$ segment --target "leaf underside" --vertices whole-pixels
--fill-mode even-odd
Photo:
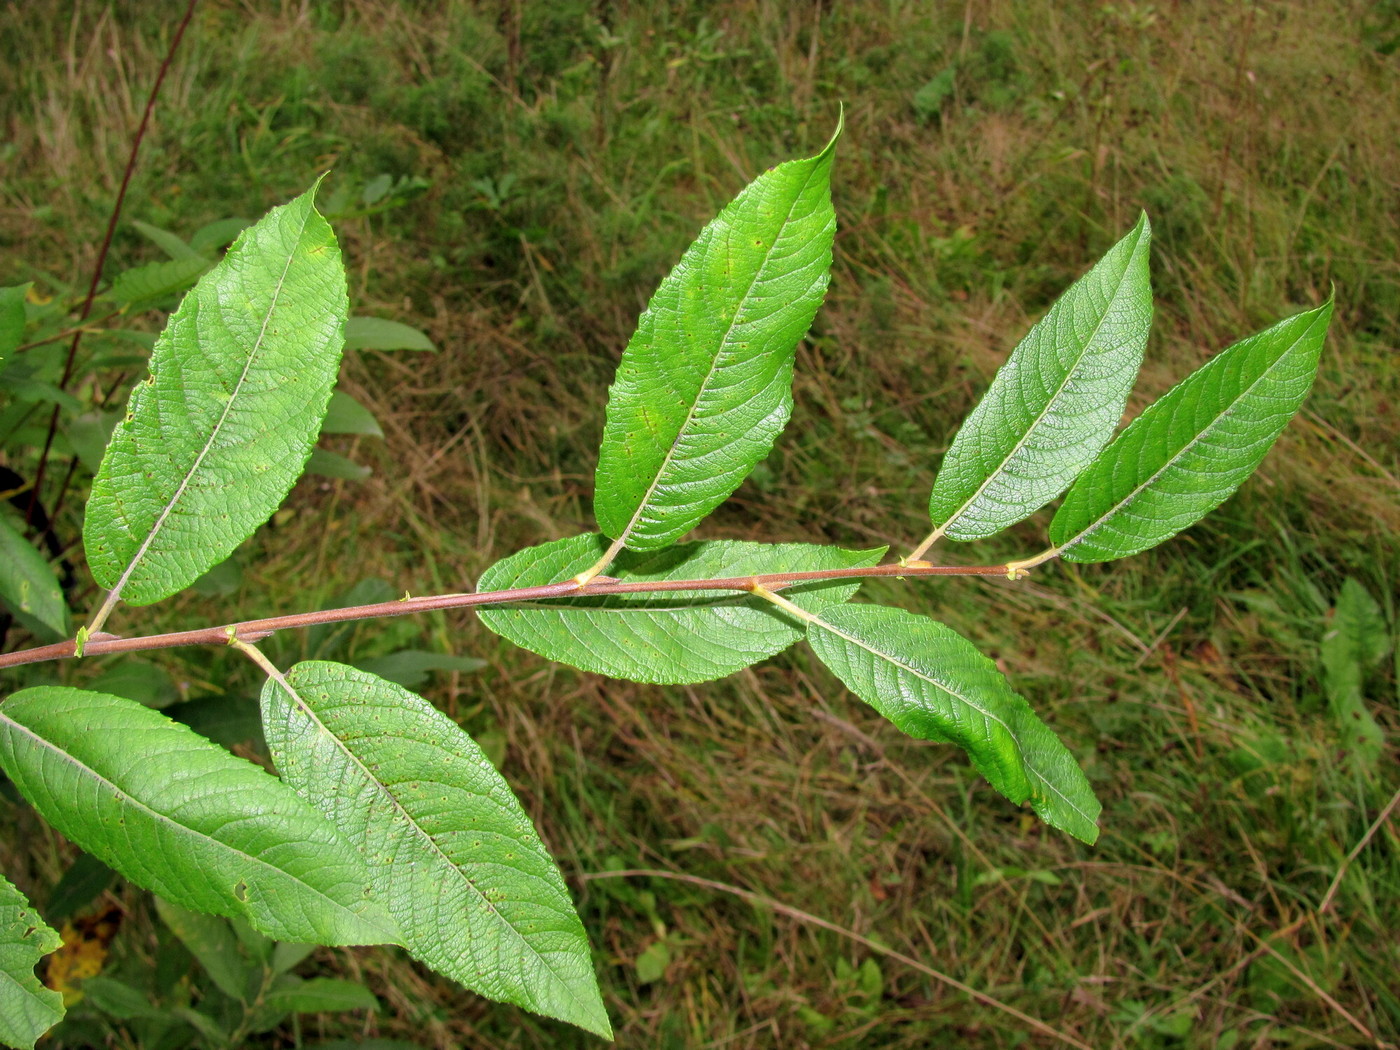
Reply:
[[[530,651],[583,670],[638,682],[678,684],[700,682],[723,677],[783,651],[802,637],[802,628],[769,603],[751,595],[714,591],[688,591],[546,601],[480,609],[479,618],[487,627]],[[678,545],[658,552],[620,554],[608,572],[624,582],[731,578],[766,573],[824,570],[877,564],[885,549],[858,552],[806,544],[766,544],[737,541],[711,541]],[[587,534],[528,548],[495,564],[478,580],[478,592],[540,585],[567,579],[596,562],[608,545],[604,536]],[[858,589],[859,581],[835,581],[783,589],[783,595],[811,613],[849,600]]]
[[[1220,353],[1154,403],[1133,421],[1076,482],[1050,524],[1050,540],[1070,562],[1101,562],[1129,556],[1163,542],[1193,524],[1226,499],[1253,472],[1302,403],[1313,381],[1333,307],[1330,301],[1319,308],[1290,317]]]
[[[620,362],[610,393],[596,479],[595,512],[601,531],[633,550],[654,550],[675,542],[729,495],[769,451],[790,416],[794,353],[823,299],[828,280],[835,223],[829,188],[834,139],[818,156],[783,164],[758,177],[701,232],[654,294]]]
[[[341,664],[304,661],[286,676],[287,688],[271,679],[263,690],[264,729],[275,761],[283,779],[345,833],[365,857],[376,891],[401,926],[409,953],[439,972],[488,997],[573,1023],[605,1037],[612,1033],[592,968],[586,937],[559,872],[513,793],[477,745],[453,722],[421,698],[391,682]]]
[[[870,605],[846,605],[823,612],[817,621],[808,625],[808,641],[820,660],[856,694],[909,735],[921,739],[955,743],[967,752],[976,768],[1000,792],[1016,804],[1029,800],[1040,819],[1089,844],[1097,840],[1100,805],[1073,756],[1008,683],[990,659],[950,628],[931,619],[896,609]]]
[[[41,985],[35,976],[34,968],[41,958],[61,947],[60,935],[40,919],[22,893],[4,877],[0,875],[0,1044],[31,1050],[40,1036],[63,1018],[65,1011],[61,995]]]
[[[372,899],[365,865],[330,823],[273,776],[203,739],[192,730],[133,700],[66,687],[42,686],[19,691],[0,705],[0,766],[43,818],[76,844],[135,883],[191,910],[242,918],[272,938],[333,945],[383,943],[397,939],[391,919]]]
[[[338,370],[347,305],[344,271],[332,231],[312,206],[312,191],[277,209],[242,234],[223,260],[186,296],[156,343],[147,380],[137,385],[95,479],[83,532],[89,563],[97,582],[132,604],[149,604],[182,589],[228,555],[273,513],[300,474],[316,440]]]
[[[1019,522],[1061,494],[1103,448],[1117,426],[1141,362],[1152,317],[1148,260],[1151,228],[1144,214],[1135,228],[1062,295],[1019,344],[997,374],[984,397],[962,425],[940,467],[929,502],[934,525],[954,540],[972,540],[989,536]]]

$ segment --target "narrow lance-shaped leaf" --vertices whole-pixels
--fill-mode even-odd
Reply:
[[[1041,819],[1087,843],[1095,842],[1100,805],[1073,756],[1008,683],[992,662],[965,639],[941,623],[897,609],[868,605],[846,605],[826,611],[808,623],[808,641],[819,658],[848,688],[908,734],[917,738],[955,743],[966,751],[977,768],[998,791],[1017,804],[1029,800]]]
[[[388,681],[344,665],[304,661],[280,682],[270,679],[262,693],[264,727],[273,757],[283,778],[346,834],[365,856],[376,890],[404,931],[404,943],[414,957],[478,993],[609,1036],[611,1031],[593,971],[586,937],[559,872],[513,793],[480,749],[459,727],[421,698]]]
[[[149,377],[134,389],[125,420],[118,426],[94,483],[83,533],[90,567],[99,584],[113,592],[110,597],[144,605],[179,591],[223,559],[271,515],[295,482],[314,446],[338,370],[347,305],[344,272],[332,232],[312,206],[313,190],[273,212],[242,234],[223,260],[188,294],[155,345]]]
[[[58,580],[46,558],[2,517],[0,517],[0,602],[41,640],[48,641],[63,637],[67,630],[67,609]]]
[[[1144,214],[1135,228],[1062,295],[1019,344],[997,374],[984,397],[962,425],[941,466],[929,502],[936,537],[945,534],[958,541],[991,536],[1030,515],[1063,492],[1105,446],[1118,423],[1142,359],[1152,315],[1148,259],[1151,228]]]
[[[835,224],[829,185],[835,137],[816,157],[784,163],[757,178],[703,230],[653,296],[621,360],[610,394],[596,480],[595,511],[602,532],[632,550],[653,550],[673,543],[731,494],[770,449],[790,416],[794,349],[811,324],[827,286]]]
[[[1070,562],[1100,562],[1125,557],[1159,544],[1196,522],[1226,499],[1252,473],[1304,400],[1313,381],[1332,311],[1332,302],[1289,318],[1226,349],[1146,409],[1075,483],[1050,525],[1050,537],[1058,552]]]
[[[42,957],[56,950],[62,944],[59,934],[40,919],[22,893],[4,877],[0,875],[0,1044],[31,1050],[40,1036],[63,1018],[65,1012],[61,995],[42,986],[35,976],[34,967]]]
[[[784,650],[803,636],[801,630],[767,602],[748,594],[708,591],[674,592],[541,601],[481,609],[478,616],[488,628],[533,652],[581,669],[633,681],[674,684],[699,682],[724,677]],[[685,544],[644,554],[622,553],[608,573],[626,583],[745,577],[761,573],[808,571],[875,565],[885,548],[858,552],[807,544],[762,544],[735,540]],[[491,566],[478,582],[479,591],[535,586],[570,578],[595,563],[608,544],[603,537],[590,533],[522,550]],[[832,581],[785,588],[782,594],[802,608],[813,612],[850,600],[860,581]]]
[[[43,686],[19,691],[0,705],[0,766],[35,809],[70,840],[132,881],[187,909],[244,919],[270,937],[332,945],[394,942],[398,935],[392,920],[371,894],[366,866],[332,824],[273,776],[199,737],[194,731],[132,700],[67,687]]]

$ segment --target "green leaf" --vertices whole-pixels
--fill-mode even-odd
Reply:
[[[139,990],[113,978],[101,976],[83,978],[81,988],[84,1002],[96,1007],[103,1012],[118,1020],[129,1020],[139,1018],[163,1020],[166,1011],[153,1005],[148,996]]]
[[[116,880],[116,873],[86,852],[80,852],[51,891],[45,909],[48,920],[57,923],[61,923],[89,905]]]
[[[785,650],[802,636],[802,628],[771,604],[752,595],[710,590],[540,601],[478,610],[485,626],[532,652],[581,669],[633,681],[678,684],[719,679]],[[608,572],[624,582],[744,577],[762,573],[807,571],[875,565],[885,548],[859,552],[806,544],[766,544],[736,541],[714,541],[679,545],[655,553],[621,553]],[[596,562],[608,544],[599,534],[587,534],[528,548],[496,563],[478,580],[478,592],[534,586],[566,580]],[[840,581],[786,587],[781,594],[812,613],[850,600],[860,581]]]
[[[116,302],[123,305],[150,304],[166,299],[190,288],[214,266],[211,261],[198,254],[175,259],[142,265],[122,272],[114,280],[108,295]]]
[[[1076,482],[1050,525],[1050,539],[1063,557],[1074,562],[1100,562],[1125,557],[1157,545],[1196,522],[1230,496],[1254,470],[1303,402],[1312,384],[1332,310],[1331,300],[1320,308],[1286,319],[1222,352],[1150,406],[1132,422]]]
[[[315,448],[307,462],[306,473],[340,480],[361,481],[373,474],[372,468],[355,462],[344,456],[321,448]]]
[[[373,317],[356,316],[348,319],[345,332],[345,349],[360,350],[403,350],[437,352],[436,346],[423,332],[400,322]]]
[[[120,413],[94,410],[82,413],[63,422],[62,431],[70,445],[85,467],[94,473],[98,472],[107,445],[118,421],[121,417]]]
[[[185,909],[156,896],[154,900],[155,908],[162,921],[202,966],[212,982],[221,992],[235,1000],[244,998],[248,987],[250,968],[239,949],[237,938],[226,919]]]
[[[826,294],[835,224],[829,184],[835,137],[818,156],[783,164],[758,177],[706,227],[655,292],[621,360],[610,394],[596,479],[595,512],[602,532],[633,550],[654,550],[671,544],[727,498],[771,448],[790,416],[794,353]]]
[[[1367,771],[1376,770],[1384,750],[1384,734],[1366,704],[1364,687],[1367,671],[1389,652],[1391,641],[1383,611],[1374,599],[1358,581],[1347,578],[1336,603],[1330,627],[1321,641],[1320,652],[1329,707],[1337,722],[1344,750],[1357,768]]]
[[[208,266],[213,263],[174,233],[138,220],[132,220],[132,226],[163,251],[172,260],[195,258],[203,260]]]
[[[397,651],[383,656],[364,659],[355,663],[358,669],[388,680],[409,689],[413,689],[427,681],[432,671],[447,671],[474,672],[486,666],[486,661],[477,658],[409,649]]]
[[[300,1013],[363,1010],[377,1012],[380,1004],[376,996],[361,984],[346,980],[322,977],[305,980],[293,977],[288,977],[267,995],[267,1006],[271,1009]]]
[[[69,839],[132,881],[183,907],[224,916],[241,916],[270,937],[330,944],[392,943],[398,934],[382,905],[372,899],[365,865],[327,820],[264,770],[209,743],[188,728],[130,700],[66,687],[43,686],[20,691],[0,705],[0,766],[43,817]]]
[[[332,394],[322,428],[322,434],[350,434],[383,437],[383,432],[371,411],[351,396],[336,388]]]
[[[64,638],[68,629],[68,612],[59,582],[47,559],[23,536],[13,528],[4,517],[0,515],[0,602],[33,634],[42,641],[49,642]]]
[[[283,974],[292,969],[306,959],[316,949],[315,945],[292,942],[279,942],[274,948],[271,960],[269,964],[271,970],[277,974]]]
[[[1150,229],[1145,213],[1135,228],[1062,295],[1019,344],[997,374],[983,399],[962,425],[939,470],[930,499],[930,513],[937,532],[958,540],[974,540],[995,534],[1030,515],[1063,492],[1102,450],[1117,426],[1142,359],[1152,314],[1148,261]]]
[[[22,341],[26,318],[24,305],[31,283],[26,283],[21,285],[8,287],[0,287],[0,364],[12,354]]]
[[[284,779],[348,835],[365,856],[376,889],[404,931],[404,944],[416,959],[480,994],[569,1022],[607,1037],[610,1027],[593,972],[586,937],[558,870],[509,787],[470,738],[426,701],[394,684],[338,663],[302,662],[287,675],[285,685],[269,680],[262,694],[265,730],[277,766]]]
[[[313,189],[286,206],[276,208],[243,235],[173,314],[151,357],[151,375],[134,389],[125,420],[118,426],[93,486],[84,531],[89,566],[100,585],[133,604],[148,604],[181,590],[228,555],[271,515],[290,489],[311,454],[337,374],[347,302],[343,268],[331,229],[312,207]]]
[[[826,611],[808,626],[808,641],[821,661],[850,689],[911,737],[955,743],[967,751],[974,765],[997,790],[1018,805],[1028,799],[1041,820],[1091,844],[1098,836],[1097,820],[1101,807],[1073,756],[1006,681],[991,660],[946,625],[901,610],[870,605],[847,605]]]
[[[0,875],[0,1044],[32,1050],[38,1038],[63,1018],[65,1012],[61,995],[42,986],[34,975],[34,967],[42,957],[56,950],[61,944],[61,937],[38,917],[23,894],[4,877]]]
[[[193,234],[190,240],[190,247],[197,252],[204,254],[210,253],[229,244],[252,223],[248,219],[239,217],[229,217],[212,222],[202,227]]]

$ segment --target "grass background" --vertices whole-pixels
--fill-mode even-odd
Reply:
[[[1400,4],[1385,3],[925,3],[321,2],[203,0],[166,83],[124,214],[185,234],[223,215],[259,216],[330,170],[330,192],[386,174],[428,183],[403,206],[338,222],[355,308],[424,327],[441,354],[352,354],[341,382],[376,412],[386,436],[336,444],[376,470],[364,483],[305,478],[275,521],[240,552],[241,582],[216,603],[196,595],[123,615],[118,631],[164,629],[326,605],[372,579],[415,594],[467,588],[486,566],[521,547],[585,530],[606,384],[653,287],[707,219],[764,167],[819,149],[846,104],[833,185],[839,224],[831,293],[798,357],[795,416],[777,450],[705,525],[702,535],[911,548],[929,527],[924,507],[941,451],[1024,330],[1146,208],[1153,219],[1156,322],[1133,412],[1226,344],[1336,292],[1337,309],[1315,393],[1252,481],[1207,521],[1161,548],[1110,566],[1046,565],[1030,581],[868,584],[864,595],[935,615],[977,641],[1079,756],[1105,804],[1101,843],[1086,849],[996,798],[952,749],[905,740],[799,649],[719,684],[663,689],[602,680],[514,650],[461,614],[278,641],[284,663],[309,649],[357,659],[408,644],[486,658],[486,671],[437,676],[423,692],[493,749],[575,890],[621,1047],[1001,1047],[1062,1045],[1012,1010],[1093,1048],[1368,1046],[1400,1036],[1400,837],[1390,820],[1346,863],[1399,785],[1394,661],[1367,668],[1366,697],[1388,740],[1380,766],[1360,771],[1342,747],[1318,653],[1344,579],[1355,578],[1381,603],[1394,637],[1400,495],[1400,182]],[[145,98],[184,5],[77,3],[0,10],[0,284],[34,278],[45,295],[85,288]],[[597,1045],[569,1028],[467,995],[390,951],[319,951],[301,971],[361,979],[384,1000],[380,1015],[317,1015],[256,1040],[267,1047],[373,1035],[439,1048]],[[74,851],[19,806],[7,809],[4,869],[42,907]],[[255,677],[227,654],[173,653],[163,662],[180,696],[254,697]],[[127,915],[108,966],[118,974],[148,970],[164,935],[140,893],[114,890]],[[944,558],[991,563],[1041,549],[1045,516],[975,547],[951,546]],[[128,1028],[80,1009],[49,1046],[134,1045]],[[160,257],[128,223],[119,229],[108,272]],[[605,877],[641,867],[745,889],[748,897],[678,878]],[[975,1000],[939,973],[996,998]],[[1332,907],[1319,907],[1345,864]]]

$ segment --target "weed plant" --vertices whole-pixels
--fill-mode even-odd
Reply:
[[[266,14],[202,7],[166,87],[126,215],[186,234],[227,215],[258,216],[335,161],[330,183],[370,213],[339,224],[357,308],[424,326],[446,353],[351,358],[341,383],[379,419],[385,438],[333,438],[331,448],[378,469],[359,484],[311,477],[239,557],[222,600],[252,616],[355,600],[387,585],[419,593],[463,588],[505,552],[584,531],[603,390],[643,300],[698,227],[756,170],[820,147],[835,97],[849,102],[832,291],[799,357],[794,421],[772,457],[710,522],[711,535],[771,539],[754,521],[782,520],[786,536],[856,548],[910,541],[941,452],[1019,334],[1144,205],[1155,217],[1156,340],[1139,394],[1147,401],[1239,334],[1337,291],[1338,310],[1314,398],[1252,484],[1186,537],[1128,563],[1041,574],[1017,587],[972,581],[920,585],[911,601],[989,649],[1080,756],[1106,807],[1100,844],[1084,852],[998,804],[963,763],[890,732],[819,667],[795,653],[717,685],[678,690],[610,683],[517,654],[455,615],[280,639],[272,655],[368,659],[411,647],[486,659],[487,671],[437,673],[423,689],[500,758],[577,893],[617,1029],[634,1045],[924,1045],[938,1037],[991,1047],[1049,1043],[1014,1008],[1090,1046],[1361,1045],[1396,1033],[1396,837],[1384,811],[1394,792],[1395,665],[1336,644],[1336,628],[1359,616],[1393,641],[1397,489],[1394,346],[1400,286],[1396,268],[1394,12],[1375,5],[1097,8],[1087,19],[1009,5],[938,15],[912,7],[817,12],[761,1],[663,12],[548,4],[505,13],[464,3],[429,13],[368,1]],[[4,12],[3,281],[71,300],[106,219],[150,76],[169,42],[165,19],[82,7]],[[386,1006],[362,1031],[434,1045],[556,1045],[573,1038],[555,1026],[461,997],[404,960],[321,950],[306,970],[368,984]],[[38,904],[74,860],[73,849],[16,807],[0,861]],[[176,654],[168,686],[175,699],[255,694],[255,678],[231,658],[187,662]],[[136,973],[171,939],[136,894],[116,889],[126,914],[107,972]],[[1384,734],[1383,760],[1364,773],[1348,760],[1336,712],[1355,689]],[[116,241],[112,272],[158,257],[132,226]],[[56,1045],[86,1045],[122,1027],[96,1009]],[[371,183],[387,172],[403,206],[373,214]],[[1040,532],[1029,523],[978,560],[1022,553]],[[154,611],[153,628],[188,622],[195,604]],[[60,510],[59,533],[76,536],[77,498]],[[995,996],[991,1007],[928,971]]]

